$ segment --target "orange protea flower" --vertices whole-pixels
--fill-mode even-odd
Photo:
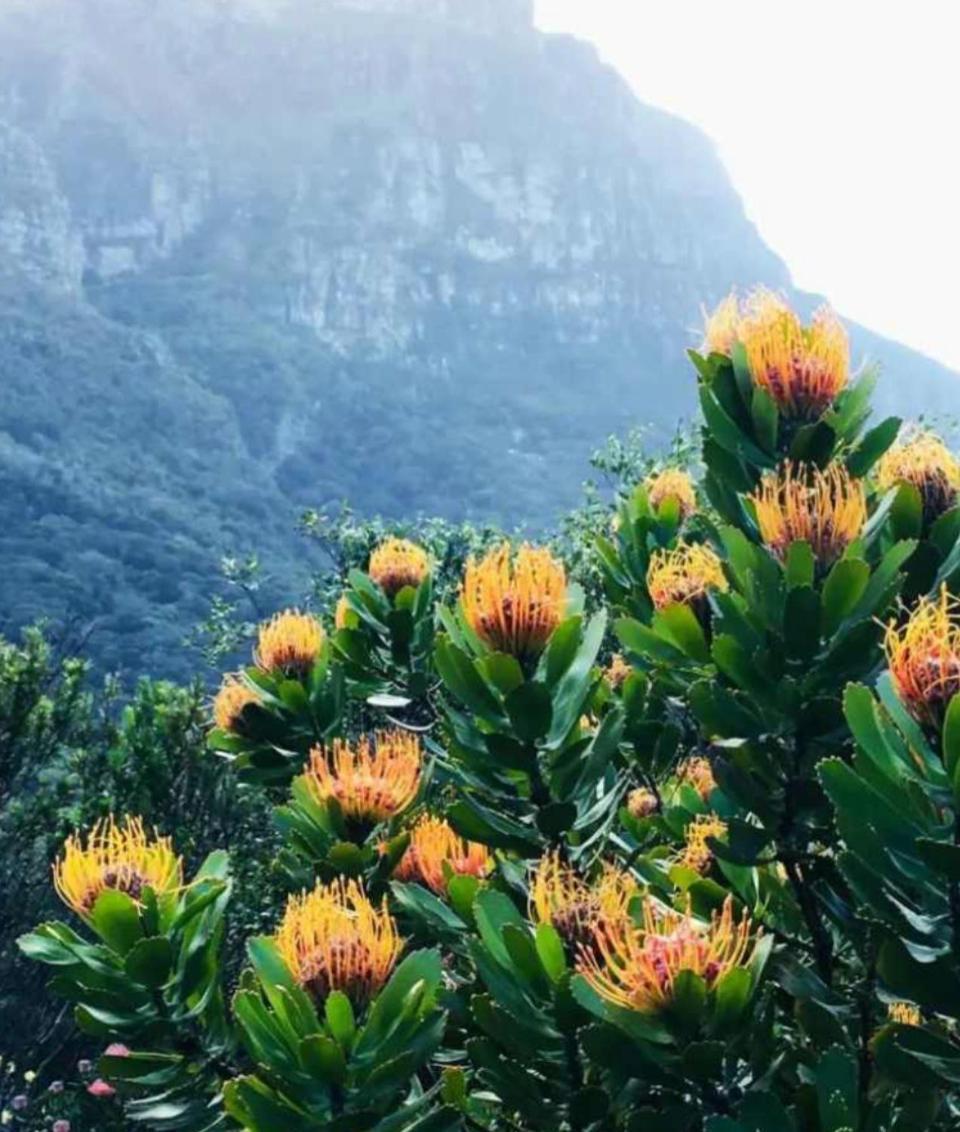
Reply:
[[[608,865],[595,884],[590,884],[562,859],[557,851],[545,855],[537,865],[531,881],[529,897],[530,918],[536,923],[550,923],[566,945],[573,950],[589,945],[596,930],[609,921],[627,915],[630,901],[637,892],[637,882],[628,874]]]
[[[924,521],[931,522],[956,505],[960,491],[960,463],[939,437],[929,432],[920,432],[908,440],[889,449],[877,464],[876,473],[877,485],[884,491],[898,484],[911,484],[918,490],[922,504]]]
[[[246,707],[261,702],[259,695],[254,690],[235,675],[226,675],[213,702],[213,712],[215,724],[220,730],[240,735],[243,730],[243,712]]]
[[[398,730],[376,732],[372,740],[365,736],[353,746],[341,740],[334,740],[329,749],[317,746],[311,750],[309,767],[301,777],[311,795],[319,802],[334,798],[348,821],[378,823],[396,815],[410,805],[419,790],[422,764],[421,743],[414,733]]]
[[[734,920],[732,898],[728,896],[719,912],[707,923],[693,918],[689,908],[684,914],[666,908],[647,895],[643,907],[643,924],[638,927],[627,917],[611,921],[603,931],[596,933],[594,947],[581,950],[578,970],[600,996],[617,1005],[642,1013],[655,1012],[670,1004],[675,978],[685,969],[701,976],[710,991],[722,976],[736,967],[746,966],[752,956],[750,919],[746,915],[738,922]]]
[[[658,810],[658,802],[656,796],[649,788],[639,787],[631,790],[627,797],[627,809],[631,816],[637,819],[646,818]]]
[[[791,543],[798,541],[808,542],[821,569],[830,566],[862,532],[867,518],[865,494],[861,481],[852,478],[842,464],[832,463],[824,471],[807,465],[786,463],[778,472],[765,474],[756,493],[749,497],[754,505],[760,534],[765,545],[782,561]]]
[[[690,605],[699,616],[705,615],[709,590],[725,591],[728,587],[720,559],[710,547],[703,544],[681,544],[672,550],[658,549],[651,555],[646,578],[649,594],[655,608],[659,610],[678,603]]]
[[[848,337],[845,329],[833,310],[824,305],[815,312],[809,326],[804,326],[782,297],[759,287],[746,300],[737,329],[737,337],[743,345],[753,381],[768,392],[786,418],[812,420],[821,416],[848,383],[850,366]]]
[[[920,1009],[911,1003],[903,1002],[895,1002],[888,1005],[888,1020],[892,1023],[911,1026],[919,1026],[923,1023]]]
[[[69,837],[53,867],[54,886],[61,899],[81,916],[88,916],[101,893],[107,889],[114,889],[125,893],[138,902],[147,886],[159,897],[181,887],[183,882],[183,860],[175,854],[170,838],[149,837],[140,818],[125,817],[120,824],[111,816],[96,823],[83,840],[79,833]]]
[[[960,691],[960,601],[951,595],[944,584],[938,599],[922,598],[904,625],[899,628],[894,620],[888,624],[884,643],[889,670],[898,697],[917,720],[932,727],[939,727],[952,697]]]
[[[676,468],[667,468],[648,478],[646,485],[648,499],[653,509],[658,509],[665,500],[672,498],[677,500],[681,521],[686,519],[696,511],[697,503],[693,479],[687,472]]]
[[[729,356],[737,340],[740,321],[740,306],[735,292],[731,292],[714,309],[709,315],[704,312],[704,337],[701,350],[709,355],[714,353]]]
[[[311,615],[291,609],[277,614],[259,627],[257,645],[254,656],[257,667],[264,671],[293,678],[302,678],[311,670],[321,651],[325,636],[323,628],[319,621]]]
[[[612,656],[603,674],[606,682],[614,691],[619,690],[633,671],[632,667],[619,652]]]
[[[492,649],[508,653],[519,659],[531,659],[540,654],[564,613],[566,602],[566,577],[564,567],[548,550],[524,544],[512,559],[510,545],[505,543],[490,552],[478,563],[472,559],[468,562],[461,594],[463,613],[472,630]]]
[[[342,594],[337,602],[334,613],[334,626],[337,631],[351,628],[356,620],[356,615],[350,605],[346,594]]]
[[[394,874],[400,881],[415,881],[423,884],[439,895],[446,894],[448,874],[485,877],[493,867],[493,859],[489,849],[483,844],[466,840],[456,833],[444,819],[424,814],[411,830],[410,843]]]
[[[702,800],[706,801],[716,786],[711,765],[708,759],[699,756],[686,759],[681,762],[678,768],[677,776],[679,783],[691,785],[697,792]]]
[[[422,548],[407,540],[390,537],[374,550],[369,561],[368,572],[372,580],[376,582],[391,599],[406,586],[416,587],[420,585],[429,572],[430,564],[428,555]]]
[[[360,882],[340,878],[328,885],[318,884],[312,891],[290,896],[274,939],[278,950],[296,982],[322,1000],[335,990],[343,991],[358,1007],[367,1004],[382,987],[392,971],[402,947],[395,922],[388,912],[385,898],[378,908],[368,899]]]
[[[698,814],[687,824],[685,831],[685,845],[678,859],[678,863],[699,873],[706,872],[713,860],[713,853],[707,844],[707,838],[723,838],[727,832],[727,824],[712,814]]]

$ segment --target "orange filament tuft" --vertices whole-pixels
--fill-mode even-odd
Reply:
[[[650,505],[656,510],[669,498],[677,501],[681,522],[696,512],[697,503],[693,479],[686,471],[674,468],[666,468],[648,479],[646,485],[647,494]]]
[[[738,339],[738,331],[740,320],[740,312],[739,303],[735,292],[731,292],[714,309],[709,315],[705,314],[704,337],[701,349],[704,353],[725,355],[729,357],[734,345]]]
[[[923,1023],[920,1009],[916,1005],[906,1002],[895,1002],[888,1005],[888,1018],[891,1023],[909,1026],[919,1026]]]
[[[66,839],[63,851],[53,866],[54,886],[61,899],[81,916],[88,916],[102,892],[111,889],[124,892],[139,904],[144,889],[149,887],[158,897],[181,888],[183,881],[183,862],[175,853],[170,838],[149,837],[140,818],[126,817],[119,823],[111,816],[94,824],[84,840],[78,833]]]
[[[611,657],[610,661],[604,671],[603,675],[606,682],[612,690],[617,691],[621,688],[633,671],[631,666],[619,652]]]
[[[378,908],[371,903],[359,882],[340,878],[328,885],[318,884],[312,891],[290,896],[274,939],[279,953],[296,982],[323,1000],[336,989],[347,995],[356,1006],[365,1006],[384,985],[392,971],[402,947],[402,941],[384,899]]]
[[[862,482],[852,478],[840,463],[832,463],[825,471],[803,464],[786,463],[777,473],[765,474],[757,491],[750,498],[755,508],[758,527],[763,543],[783,562],[792,542],[807,541],[821,569],[829,566],[843,554],[851,543],[861,535],[867,519],[866,500]]]
[[[405,587],[417,587],[423,582],[430,570],[429,556],[421,547],[407,540],[390,537],[374,550],[369,561],[368,572],[372,580],[380,586],[388,597],[392,599]]]
[[[707,593],[712,590],[725,591],[728,587],[720,559],[711,548],[703,544],[681,544],[672,550],[658,549],[651,555],[646,579],[651,601],[656,609],[661,610],[678,603],[692,606],[698,614],[705,611]]]
[[[566,577],[564,567],[548,550],[524,544],[512,558],[509,544],[505,543],[487,554],[479,563],[472,559],[468,562],[461,594],[462,607],[466,621],[480,639],[492,649],[510,654],[518,659],[532,659],[539,655],[564,614],[566,603]]]
[[[728,895],[721,910],[707,923],[694,918],[688,908],[684,914],[665,908],[648,895],[644,900],[642,925],[636,926],[628,917],[612,921],[595,936],[595,946],[581,950],[578,970],[601,997],[615,1004],[640,1013],[654,1013],[669,1005],[677,976],[683,971],[690,971],[702,978],[710,992],[721,977],[735,968],[748,966],[753,953],[751,945],[751,922],[748,916],[734,921],[732,899]]]
[[[265,672],[301,679],[307,675],[321,653],[325,637],[323,627],[314,616],[294,610],[285,610],[261,625],[258,632],[258,641],[254,656],[256,666]]]
[[[357,616],[352,609],[346,594],[342,594],[338,600],[335,608],[334,617],[334,626],[337,632],[354,627],[357,621]]]
[[[629,792],[627,799],[627,809],[630,815],[636,819],[642,819],[648,817],[657,811],[659,807],[656,795],[647,787],[638,787]]]
[[[630,901],[638,892],[636,881],[628,874],[608,865],[595,884],[590,884],[560,858],[559,852],[552,852],[544,856],[537,865],[531,881],[529,897],[530,918],[535,922],[551,924],[568,947],[575,951],[590,944],[594,934],[612,920],[627,916]]]
[[[376,823],[389,819],[406,809],[415,798],[420,785],[422,758],[420,740],[414,733],[398,730],[376,732],[372,739],[364,737],[353,746],[341,740],[334,740],[329,749],[317,746],[311,751],[309,767],[301,777],[311,795],[319,802],[335,799],[347,820]]]
[[[398,880],[420,882],[440,896],[446,894],[449,875],[468,875],[483,879],[493,868],[493,858],[487,846],[461,838],[444,819],[424,814],[411,830],[410,843],[394,873]]]
[[[960,463],[939,437],[929,432],[920,432],[904,442],[889,449],[879,461],[876,468],[876,478],[879,489],[886,491],[899,484],[909,484],[916,488],[920,496],[925,522],[932,522],[956,505],[960,494]]]
[[[899,628],[894,620],[888,624],[884,643],[887,660],[894,688],[900,700],[918,721],[932,727],[940,727],[952,697],[960,691],[960,601],[951,595],[944,584],[938,599],[922,598],[904,625]]]
[[[697,756],[683,760],[678,767],[677,779],[680,784],[688,784],[693,787],[704,802],[708,799],[716,786],[712,768],[709,760],[703,757]]]
[[[685,844],[677,863],[698,873],[704,873],[713,862],[713,852],[707,844],[708,838],[722,839],[726,836],[728,827],[725,822],[711,814],[699,814],[685,827]]]
[[[253,688],[234,675],[226,675],[213,703],[213,714],[216,727],[223,731],[239,735],[243,733],[243,712],[246,707],[261,703],[260,697]]]

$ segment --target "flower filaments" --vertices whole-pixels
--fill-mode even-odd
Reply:
[[[916,1005],[906,1002],[895,1002],[888,1005],[888,1018],[891,1023],[909,1026],[919,1026],[923,1023],[920,1009]]]
[[[334,626],[337,631],[340,631],[351,628],[356,616],[351,607],[348,598],[346,594],[342,594],[336,603],[334,614]]]
[[[960,463],[939,437],[929,432],[920,432],[904,442],[889,449],[879,461],[876,468],[877,485],[884,491],[899,484],[910,484],[917,489],[921,501],[924,521],[930,523],[956,505],[960,491]]]
[[[697,510],[696,494],[692,477],[685,471],[675,468],[666,468],[648,479],[646,485],[647,494],[650,505],[656,510],[668,499],[676,500],[682,522]]]
[[[733,291],[719,303],[710,314],[705,316],[704,335],[702,350],[708,354],[719,354],[729,357],[734,346],[738,339],[738,332],[740,320],[740,306],[736,295]]]
[[[831,308],[822,305],[806,327],[781,296],[759,287],[747,299],[740,313],[737,335],[744,348],[753,382],[768,392],[786,418],[807,421],[819,418],[848,384],[850,370],[849,340],[845,328]]]
[[[61,899],[81,916],[89,915],[102,892],[108,889],[124,892],[139,904],[144,889],[148,887],[159,897],[183,886],[183,862],[174,851],[170,838],[148,836],[141,818],[126,817],[119,823],[111,816],[96,823],[84,839],[78,833],[69,837],[53,867],[54,886]]]
[[[448,875],[468,875],[483,879],[493,867],[493,857],[485,845],[462,838],[444,819],[424,814],[411,829],[410,843],[395,871],[396,878],[402,881],[420,882],[440,896],[447,891]]]
[[[398,730],[376,732],[373,737],[363,737],[353,745],[336,739],[329,748],[315,747],[310,754],[310,763],[302,778],[312,796],[321,803],[334,798],[348,821],[376,824],[394,816],[408,807],[416,796],[420,784],[422,761],[420,740],[414,733]]]
[[[735,922],[731,897],[727,897],[721,910],[707,923],[693,918],[689,909],[684,914],[664,907],[649,896],[643,902],[643,925],[637,926],[627,917],[612,921],[596,934],[594,947],[581,950],[578,969],[595,991],[608,1001],[640,1013],[657,1012],[671,1003],[675,979],[683,971],[690,971],[704,979],[708,992],[728,971],[748,965],[751,955],[751,920],[746,916]]]
[[[656,795],[648,787],[638,787],[630,791],[627,797],[627,811],[634,819],[642,819],[648,817],[658,810],[659,804]]]
[[[213,703],[214,722],[219,729],[228,733],[241,734],[243,730],[243,711],[249,706],[262,703],[260,698],[254,689],[234,675],[228,675],[224,679]]]
[[[960,602],[943,586],[937,599],[922,598],[904,625],[899,628],[894,620],[888,624],[884,644],[888,665],[895,690],[900,700],[918,721],[932,727],[939,727],[952,697],[960,691]]]
[[[566,606],[567,586],[564,566],[546,549],[523,544],[513,557],[509,544],[505,543],[489,552],[479,563],[472,559],[468,562],[461,594],[462,607],[466,621],[479,638],[492,649],[510,654],[518,659],[532,659],[539,655],[562,618]]]
[[[603,673],[604,679],[612,690],[617,691],[621,688],[633,671],[631,666],[620,653],[616,653],[611,658]]]
[[[726,823],[712,814],[698,814],[687,824],[684,834],[685,842],[677,863],[698,873],[704,873],[713,861],[713,853],[707,842],[709,838],[721,839],[726,836],[728,828]]]
[[[716,786],[712,768],[708,759],[700,756],[695,756],[683,760],[678,767],[677,778],[679,783],[688,784],[694,788],[703,802],[707,800]]]
[[[275,615],[259,627],[257,645],[254,656],[257,667],[266,672],[292,678],[303,678],[310,671],[320,654],[325,638],[323,627],[313,615],[290,609]]]
[[[631,898],[637,893],[637,886],[633,877],[608,865],[595,884],[590,884],[560,858],[559,852],[551,852],[541,859],[532,877],[529,896],[530,915],[534,923],[550,923],[571,951],[589,946],[596,931],[601,930],[608,921],[626,916]]]
[[[706,613],[707,595],[710,590],[724,591],[729,588],[720,559],[710,547],[703,544],[681,544],[673,549],[658,549],[651,555],[646,578],[649,594],[655,609],[661,610],[678,603],[690,606],[700,616]]]
[[[760,535],[767,548],[783,562],[792,542],[807,541],[821,569],[828,567],[840,557],[851,543],[861,535],[867,519],[866,500],[862,482],[851,477],[843,465],[833,462],[825,470],[787,462],[779,471],[765,474],[756,492],[749,497],[754,506]]]
[[[369,560],[368,571],[370,578],[379,585],[387,596],[391,599],[405,587],[418,587],[429,573],[430,565],[428,554],[421,547],[407,540],[390,537],[374,550]]]
[[[366,1005],[382,987],[391,973],[402,948],[402,941],[384,900],[378,907],[371,903],[359,882],[340,878],[328,885],[318,884],[312,891],[290,896],[274,939],[279,953],[296,982],[322,1000],[335,990],[343,991],[357,1007]]]

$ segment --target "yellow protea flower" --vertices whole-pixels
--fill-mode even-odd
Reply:
[[[960,601],[949,593],[944,584],[937,599],[922,597],[904,625],[900,626],[893,620],[888,624],[884,643],[887,661],[895,691],[903,704],[918,721],[933,727],[939,727],[952,697],[960,691]]]
[[[519,659],[531,659],[540,654],[562,617],[566,607],[567,587],[564,566],[546,549],[523,544],[513,557],[509,543],[504,543],[487,554],[479,563],[472,559],[468,562],[461,592],[462,609],[466,620],[477,636],[492,649],[510,654]]]
[[[765,474],[756,492],[749,497],[755,508],[758,527],[764,543],[782,562],[791,543],[798,541],[808,541],[820,568],[828,567],[842,555],[850,544],[862,534],[867,518],[866,500],[862,482],[851,477],[844,466],[835,462],[823,470],[799,463],[787,462],[779,471]]]
[[[578,970],[600,996],[617,1005],[641,1013],[655,1013],[670,1004],[676,977],[683,971],[690,971],[703,978],[709,991],[723,975],[735,968],[747,966],[753,953],[751,945],[751,921],[746,915],[738,921],[734,920],[732,898],[728,896],[721,910],[707,923],[693,918],[689,908],[683,913],[666,908],[649,896],[643,901],[643,925],[637,926],[628,918],[613,920],[595,935],[595,946],[581,950]]]
[[[919,1026],[923,1023],[920,1009],[916,1005],[906,1002],[895,1002],[888,1005],[888,1018],[891,1023],[910,1026]]]
[[[646,578],[648,590],[653,606],[659,610],[678,603],[691,606],[698,615],[705,615],[708,592],[712,590],[726,591],[729,585],[723,571],[721,560],[708,545],[679,543],[674,549],[658,549],[651,555]]]
[[[658,509],[665,500],[672,498],[678,503],[681,522],[697,511],[697,503],[693,480],[688,472],[676,468],[667,468],[648,478],[646,485],[648,499],[653,509]]]
[[[294,678],[302,678],[310,671],[321,652],[325,637],[323,627],[315,617],[297,610],[289,609],[276,615],[259,627],[257,646],[254,655],[255,663],[262,671]]]
[[[373,998],[389,978],[402,948],[402,941],[385,899],[377,907],[368,899],[360,882],[340,878],[327,885],[318,884],[312,891],[290,896],[274,939],[279,953],[296,982],[323,1001],[335,989],[346,994],[356,1006],[363,1006]]]
[[[356,616],[350,605],[346,594],[342,594],[337,602],[334,613],[334,626],[337,631],[351,628],[355,620]]]
[[[696,790],[702,800],[706,801],[716,786],[711,764],[707,758],[700,756],[695,756],[683,760],[678,767],[677,776],[678,782],[682,784],[688,784]]]
[[[421,745],[418,736],[410,732],[398,729],[376,732],[372,738],[365,736],[354,745],[335,739],[329,748],[316,747],[311,751],[309,766],[301,778],[311,795],[320,803],[334,798],[348,821],[378,823],[394,816],[411,804],[419,789],[422,765]]]
[[[421,547],[407,540],[390,537],[374,550],[370,558],[368,569],[369,576],[376,582],[391,599],[406,586],[418,587],[429,573],[430,565],[429,556]]]
[[[619,690],[633,671],[632,667],[620,653],[615,653],[611,658],[603,673],[604,678],[609,687],[615,691]]]
[[[213,713],[216,727],[223,731],[240,735],[243,729],[242,718],[244,709],[251,705],[261,703],[260,697],[250,686],[234,675],[226,675],[213,702]]]
[[[69,837],[53,867],[54,886],[61,899],[81,916],[88,916],[101,893],[108,889],[120,890],[139,902],[144,889],[149,887],[158,896],[174,891],[183,885],[183,862],[174,851],[170,838],[148,836],[141,818],[127,816],[119,824],[112,815],[95,824],[84,839],[79,833]]]
[[[636,881],[630,875],[608,865],[595,883],[591,884],[584,879],[554,851],[542,857],[532,876],[529,894],[530,917],[536,924],[547,923],[552,925],[566,945],[573,950],[589,945],[595,932],[609,921],[627,915],[630,901],[638,892]]]
[[[704,353],[730,356],[733,346],[737,342],[740,319],[740,306],[735,292],[731,292],[708,314],[704,318],[704,337],[701,349]]]
[[[494,861],[489,849],[483,844],[466,840],[456,833],[444,819],[424,814],[412,828],[410,843],[394,873],[397,880],[421,882],[438,895],[446,894],[449,873],[483,878],[491,871]]]
[[[638,820],[651,816],[659,808],[657,798],[653,791],[646,787],[639,787],[630,791],[627,797],[627,809],[630,815]]]
[[[684,847],[678,859],[678,863],[699,873],[706,872],[713,860],[713,853],[707,844],[707,838],[721,839],[726,836],[728,828],[726,823],[713,814],[698,814],[687,825],[684,833],[685,841]]]
[[[896,485],[908,483],[916,488],[920,496],[925,521],[931,522],[956,505],[960,491],[960,463],[939,437],[930,432],[919,432],[908,440],[889,449],[878,462],[875,473],[878,487],[885,491]]]

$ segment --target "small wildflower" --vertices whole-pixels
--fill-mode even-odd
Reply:
[[[116,1094],[116,1090],[109,1084],[101,1078],[97,1078],[87,1086],[87,1092],[92,1096],[99,1098],[108,1098],[112,1097]]]
[[[418,587],[426,577],[430,569],[429,556],[422,548],[407,540],[395,538],[389,538],[375,549],[370,558],[368,572],[371,579],[379,585],[387,596],[392,599],[405,587]]]
[[[894,688],[900,700],[918,721],[933,728],[940,727],[950,701],[960,690],[960,601],[949,593],[944,584],[937,599],[922,597],[902,628],[892,619],[887,628],[884,644],[888,664]]]
[[[700,756],[684,759],[678,767],[677,776],[679,784],[687,784],[693,787],[705,803],[716,786],[711,764],[708,759]]]
[[[531,917],[534,923],[550,923],[573,953],[582,946],[589,946],[593,936],[608,920],[626,915],[630,901],[637,891],[636,882],[630,875],[609,866],[595,883],[589,883],[569,865],[565,863],[556,851],[541,858],[531,880],[529,900]]]
[[[652,603],[658,611],[675,604],[687,604],[702,621],[708,613],[707,595],[711,590],[724,591],[729,588],[720,559],[708,545],[682,543],[672,550],[662,549],[654,551],[650,558],[646,580]]]
[[[462,838],[444,819],[424,814],[411,830],[410,844],[397,866],[394,874],[398,880],[420,882],[439,895],[444,895],[447,889],[448,873],[484,878],[493,867],[494,861],[489,849],[485,845]]]
[[[398,729],[376,732],[372,738],[364,737],[352,745],[335,739],[329,748],[318,747],[311,750],[309,767],[301,778],[316,801],[322,802],[334,798],[348,820],[377,823],[394,816],[410,805],[419,790],[422,762],[420,740],[416,734]]]
[[[699,873],[704,873],[713,861],[713,852],[707,844],[708,838],[722,839],[727,833],[727,824],[713,815],[698,814],[686,827],[684,848],[679,857],[678,863]]]
[[[697,504],[694,484],[689,472],[675,468],[667,468],[648,478],[646,483],[647,495],[651,506],[656,510],[669,498],[677,501],[681,522],[696,512]]]
[[[262,671],[295,679],[302,679],[309,673],[321,652],[325,637],[323,627],[314,616],[291,609],[275,615],[259,626],[257,646],[254,655],[255,663]]]
[[[931,523],[956,505],[960,494],[960,463],[939,437],[930,432],[919,432],[906,441],[891,448],[881,458],[876,467],[876,480],[879,488],[885,491],[898,484],[909,484],[916,488],[920,497],[924,522]]]
[[[891,1023],[909,1026],[920,1026],[922,1022],[922,1016],[920,1010],[916,1005],[905,1002],[895,1002],[888,1005],[888,1018]]]
[[[214,700],[213,709],[214,720],[217,728],[223,731],[239,735],[243,732],[243,713],[248,706],[261,703],[260,695],[236,675],[226,675]]]
[[[619,691],[633,671],[631,666],[620,653],[616,653],[612,657],[603,674],[605,681],[613,691]]]
[[[658,804],[656,796],[648,787],[638,787],[629,792],[627,799],[627,809],[631,816],[637,819],[644,819],[658,810]]]

